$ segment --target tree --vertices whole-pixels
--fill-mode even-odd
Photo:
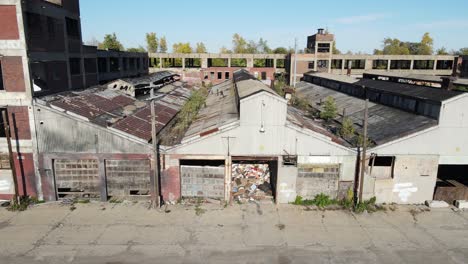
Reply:
[[[146,39],[148,52],[152,53],[156,53],[158,50],[159,45],[159,41],[156,35],[156,33],[152,32],[146,34]]]
[[[427,31],[423,36],[420,43],[418,43],[417,54],[415,55],[432,55],[433,53],[433,39]]]
[[[232,52],[232,51],[228,49],[224,46],[220,48],[220,53],[223,54],[231,54]]]
[[[336,42],[333,42],[332,50],[332,54],[341,54],[341,51],[340,50],[336,48]]]
[[[324,119],[324,120],[328,121],[335,118],[337,115],[337,109],[334,97],[328,96],[325,101],[324,104],[322,112],[320,114],[320,118]]]
[[[278,54],[288,54],[288,50],[286,48],[282,47],[278,47],[274,49],[273,52],[273,53]]]
[[[162,37],[161,38],[159,44],[160,52],[162,53],[166,53],[167,51],[167,46],[166,37],[164,36]]]
[[[232,49],[234,53],[246,53],[247,45],[247,41],[241,36],[237,33],[236,32],[233,36],[232,42],[233,46],[233,49]]]
[[[123,51],[124,49],[123,45],[119,42],[115,33],[111,34],[106,34],[104,38],[104,41],[97,47],[100,49],[116,50]]]
[[[456,51],[452,51],[452,54],[457,55],[468,55],[468,47],[464,47],[466,48],[461,48],[460,50]]]
[[[262,38],[260,38],[260,39],[257,46],[257,52],[263,54],[267,54],[272,52],[271,48],[268,46],[267,41]]]
[[[344,118],[340,131],[340,134],[343,138],[348,139],[354,135],[355,131],[353,124],[353,122],[348,118]]]
[[[207,50],[204,43],[202,42],[198,43],[196,45],[196,53],[207,53]]]
[[[375,55],[429,55],[433,54],[433,40],[429,33],[426,32],[423,36],[420,42],[403,42],[396,38],[392,39],[393,38],[385,38],[383,42],[383,49],[381,50],[375,49],[374,52]]]
[[[173,52],[176,53],[192,53],[193,51],[192,47],[191,47],[189,42],[185,43],[180,42],[178,43],[173,44]]]
[[[449,54],[445,47],[442,47],[440,48],[436,51],[437,55],[449,55]]]
[[[86,45],[92,46],[96,46],[96,47],[100,45],[99,41],[94,37],[91,38],[91,39],[86,42]]]
[[[127,51],[130,52],[138,52],[145,53],[147,52],[143,46],[139,46],[138,48],[128,48]]]

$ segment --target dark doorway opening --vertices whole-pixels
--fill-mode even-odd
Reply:
[[[468,165],[439,165],[436,186],[434,196],[434,200],[442,200],[447,202],[453,204],[455,200],[468,200]]]

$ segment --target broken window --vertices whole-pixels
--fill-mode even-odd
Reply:
[[[393,178],[394,176],[394,169],[395,157],[393,156],[372,156],[369,161],[370,174],[375,178],[380,179]]]
[[[267,73],[265,72],[261,72],[261,78],[262,80],[266,80],[267,78]]]
[[[110,71],[112,72],[116,72],[120,71],[119,58],[113,57],[112,57],[109,59],[110,63]]]
[[[217,75],[218,80],[221,80],[222,78],[222,72],[218,72]]]
[[[67,34],[69,37],[78,38],[80,37],[80,28],[79,21],[75,19],[69,18],[67,16],[66,20],[66,24]]]
[[[81,68],[80,61],[82,61],[78,58],[71,58],[69,59],[70,69],[70,74],[73,75],[77,75],[81,74]]]
[[[3,77],[2,68],[2,64],[0,59],[0,90],[4,90]]]
[[[318,43],[318,52],[321,53],[330,53],[330,43]]]
[[[98,67],[99,73],[103,73],[107,72],[107,62],[106,58],[98,58]]]
[[[230,77],[230,72],[225,72],[225,78],[227,81]]]
[[[96,73],[96,59],[92,58],[85,58],[84,61],[85,71],[87,74],[91,74]]]
[[[333,61],[332,59],[331,68],[334,69],[340,69],[342,68],[342,64],[343,60],[338,59],[334,59]]]

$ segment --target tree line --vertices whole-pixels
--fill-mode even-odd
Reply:
[[[441,55],[468,55],[468,47],[449,51],[444,46],[434,51],[433,45],[434,41],[429,33],[425,33],[419,42],[402,41],[397,38],[384,38],[382,49],[374,49],[374,55],[430,55],[434,54]],[[125,49],[117,37],[115,33],[105,35],[104,39],[101,43],[94,39],[88,43],[92,45],[96,45],[100,49],[107,49],[136,52],[164,53],[168,52],[168,44],[165,36],[158,37],[156,33],[152,32],[146,34],[146,47],[140,46]],[[268,54],[267,53],[283,54],[294,53],[294,49],[291,48],[279,47],[273,49],[268,45],[267,41],[261,38],[257,41],[246,39],[237,33],[232,36],[232,45],[231,50],[223,46],[218,53]],[[195,47],[189,42],[180,42],[172,44],[172,53],[208,53],[207,48],[203,42],[195,43]],[[340,50],[336,49],[336,42],[332,48],[333,54],[341,54]],[[298,53],[303,53],[308,52],[305,50],[299,50]],[[354,54],[349,51],[345,54]]]

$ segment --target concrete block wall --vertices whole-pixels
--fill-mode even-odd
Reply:
[[[182,195],[184,197],[202,197],[217,198],[224,199],[224,191],[225,171],[224,166],[217,167],[203,166],[181,166],[181,175],[182,185],[181,183]]]
[[[150,160],[105,160],[106,168],[106,177],[107,181],[108,195],[114,197],[122,197],[129,196],[132,190],[138,191],[142,194],[151,190],[150,181]]]
[[[54,165],[56,181],[57,188],[70,188],[74,191],[79,190],[86,192],[100,193],[100,189],[99,166],[98,160],[90,159],[84,159],[80,160],[55,160]]]
[[[340,164],[300,164],[298,169],[297,186],[297,195],[309,199],[313,199],[317,195],[321,193],[325,194],[333,198],[337,198],[338,194],[338,190],[340,175]]]

